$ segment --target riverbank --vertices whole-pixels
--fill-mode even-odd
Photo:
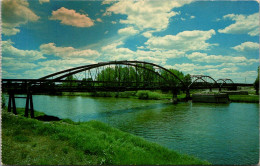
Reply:
[[[21,115],[15,115],[4,110],[2,113],[2,163],[9,165],[93,165],[101,164],[108,165],[153,165],[157,164],[164,165],[192,165],[190,164],[200,165],[209,164],[208,162],[197,159],[193,157],[175,152],[154,143],[149,142],[141,138],[111,127],[106,124],[97,121],[81,122],[74,122],[70,120],[62,120],[45,122],[34,119],[25,118]],[[44,113],[35,112],[35,117],[43,117]],[[18,109],[18,114],[23,114],[23,109]]]
[[[238,102],[253,103],[259,103],[259,95],[229,95],[229,98],[231,102]]]
[[[136,91],[138,92],[132,91],[128,91],[130,92],[102,92],[88,93],[66,92],[62,93],[62,95],[67,96],[82,96],[101,97],[106,97],[125,98],[132,98],[146,100],[171,100],[172,98],[172,94],[170,93],[163,93],[159,91]],[[259,95],[250,94],[248,95],[229,95],[229,98],[231,102],[237,102],[254,103],[258,103],[259,101]],[[177,97],[178,101],[186,101],[185,96],[186,98],[186,94],[182,93],[180,94],[178,94]],[[198,93],[195,91],[194,90],[191,94],[191,98],[193,93]]]

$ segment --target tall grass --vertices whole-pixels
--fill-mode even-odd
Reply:
[[[162,147],[157,144],[148,142],[142,138],[126,133],[97,121],[93,121],[81,123],[76,123],[66,120],[55,122],[43,122],[36,120],[14,115],[3,110],[2,115],[2,163],[9,165],[95,165],[99,164],[110,165],[154,165],[158,164],[163,165],[187,165],[194,164],[198,165],[209,164],[208,162],[200,160],[190,156],[177,153],[166,148]]]

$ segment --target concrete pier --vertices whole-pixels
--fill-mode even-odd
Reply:
[[[196,102],[211,103],[227,103],[229,102],[229,98],[228,94],[224,93],[212,94],[214,93],[196,93],[198,94],[193,94],[192,97],[192,102]]]

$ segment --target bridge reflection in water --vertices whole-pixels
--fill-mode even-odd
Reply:
[[[17,114],[15,102],[15,94],[27,94],[25,108],[25,116],[28,117],[30,110],[30,115],[33,119],[34,113],[32,95],[38,93],[74,92],[85,92],[108,91],[120,92],[123,91],[150,90],[156,90],[171,91],[173,95],[173,101],[177,102],[177,95],[178,91],[186,92],[186,98],[190,99],[190,89],[210,89],[217,88],[220,92],[222,88],[235,89],[239,86],[253,86],[253,84],[234,83],[231,79],[226,78],[216,80],[209,76],[201,75],[193,75],[188,78],[183,79],[179,78],[176,74],[165,68],[156,64],[140,61],[110,61],[108,62],[103,62],[95,64],[81,66],[61,71],[36,79],[2,79],[2,84],[3,92],[9,93],[8,111]]]

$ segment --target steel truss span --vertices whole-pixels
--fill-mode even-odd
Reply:
[[[129,61],[126,60],[122,61],[113,61],[96,63],[96,64],[85,65],[61,71],[36,79],[2,79],[3,91],[13,91],[21,93],[28,93],[28,91],[32,91],[33,93],[42,92],[65,92],[63,91],[73,92],[114,91],[146,90],[166,90],[177,91],[179,90],[186,91],[190,89],[198,89],[227,88],[239,86],[250,86],[253,84],[241,84],[235,83],[230,79],[226,78],[216,80],[210,76],[202,75],[192,75],[189,81],[183,80],[169,70],[156,64],[142,61]]]

